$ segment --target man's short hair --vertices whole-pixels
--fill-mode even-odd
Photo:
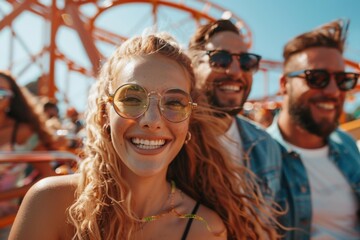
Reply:
[[[283,51],[284,63],[285,66],[291,56],[297,53],[313,47],[325,47],[338,49],[342,53],[343,53],[349,21],[343,20],[335,20],[311,31],[302,34],[297,36],[288,42],[285,46]]]
[[[230,20],[220,19],[219,20],[213,21],[199,27],[196,31],[192,38],[190,39],[189,46],[189,50],[204,50],[204,47],[211,37],[217,33],[225,31],[230,31],[240,35],[240,31]]]

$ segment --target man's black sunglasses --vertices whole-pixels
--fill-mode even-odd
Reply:
[[[214,70],[218,72],[225,72],[230,66],[233,60],[233,56],[237,56],[236,57],[239,63],[239,65],[242,71],[249,72],[254,72],[258,70],[260,59],[261,61],[261,56],[256,54],[250,53],[231,53],[225,50],[208,50],[210,51],[206,51],[206,53],[209,57],[209,61],[210,67]]]
[[[335,80],[338,87],[341,91],[348,91],[352,89],[356,86],[360,74],[351,72],[334,72],[330,73],[330,72],[324,69],[312,69],[310,70],[303,70],[287,73],[286,76],[291,78],[296,77],[304,78],[307,82],[308,86],[315,89],[322,89],[326,87],[329,83],[332,75],[334,75]]]

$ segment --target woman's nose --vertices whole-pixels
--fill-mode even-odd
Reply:
[[[161,128],[162,121],[163,121],[159,106],[158,107],[159,102],[157,98],[151,97],[149,99],[149,104],[147,109],[144,114],[140,117],[140,123],[141,127],[147,128],[150,129],[157,129]]]

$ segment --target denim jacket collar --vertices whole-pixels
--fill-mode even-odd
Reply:
[[[293,152],[293,151],[289,144],[284,140],[279,128],[278,121],[278,114],[274,119],[272,124],[268,127],[268,132],[271,132],[272,137],[275,139],[286,149],[287,153],[289,153]],[[341,141],[341,140],[335,132],[334,132],[327,138],[327,142],[329,146],[329,155],[332,156],[336,156],[341,153],[341,149],[340,149],[339,145]],[[338,158],[335,157],[333,160]]]
[[[235,121],[237,122],[237,125],[240,132],[240,136],[243,146],[245,152],[248,153],[251,151],[251,150],[258,142],[267,139],[263,136],[258,137],[260,136],[258,135],[253,133],[253,129],[251,129],[245,126],[247,124],[249,124],[249,120],[248,119],[244,120],[245,119],[244,117],[239,115],[240,116],[235,117]],[[252,123],[256,126],[260,128],[262,128],[255,123]]]
[[[272,124],[269,126],[267,130],[275,140],[277,140],[283,148],[285,148],[287,153],[291,153],[292,151],[291,147],[288,144],[283,138],[282,133],[281,135],[280,129],[278,125],[278,115],[276,115],[273,120]]]

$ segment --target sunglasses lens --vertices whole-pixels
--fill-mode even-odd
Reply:
[[[230,64],[231,64],[233,59],[232,58],[233,55],[238,56],[238,60],[240,65],[240,68],[244,71],[248,72],[249,71],[255,71],[257,70],[259,65],[260,57],[254,54],[247,53],[243,53],[238,55],[236,54],[232,54],[226,51],[215,51],[210,54],[210,60],[209,60],[211,68],[218,71],[224,71],[229,68]]]
[[[255,71],[257,70],[259,65],[259,62],[260,58],[253,54],[249,54],[245,53],[243,54],[241,54],[239,58],[240,66],[243,71]]]
[[[0,89],[0,96],[9,97],[11,97],[13,94],[11,90],[4,89]]]
[[[306,72],[305,70],[306,79],[308,83],[308,84],[311,88],[315,88],[320,89],[326,87],[328,84],[330,79],[330,75],[328,72],[321,70],[307,70]]]
[[[359,77],[359,75],[354,73],[336,73],[336,79],[339,89],[343,91],[347,91],[353,89],[355,86]]]
[[[142,115],[146,111],[148,102],[147,94],[145,90],[138,85],[133,84],[129,84],[123,86],[116,90],[113,101],[114,107],[116,111],[121,117],[128,118],[136,118]]]
[[[163,115],[166,119],[172,122],[179,122],[183,121],[189,117],[191,112],[191,99],[189,95],[185,92],[179,89],[172,89],[164,93],[161,99],[160,104],[160,108]]]
[[[134,84],[128,84],[122,86],[116,90],[115,94],[112,101],[116,112],[123,118],[137,118],[144,114],[148,107],[149,102],[149,98],[148,94],[145,89],[138,85]],[[171,122],[180,122],[186,120],[190,116],[192,108],[192,102],[191,98],[189,94],[179,89],[172,89],[165,92],[161,97],[159,103],[161,113],[164,118]],[[153,94],[151,92],[149,95]]]
[[[13,92],[10,90],[4,89],[0,89],[0,100],[9,98],[13,96]]]
[[[228,68],[230,65],[232,61],[232,56],[228,52],[222,51],[218,51],[210,54],[210,61],[209,59],[210,67],[213,69],[218,70],[222,70],[222,71]]]

